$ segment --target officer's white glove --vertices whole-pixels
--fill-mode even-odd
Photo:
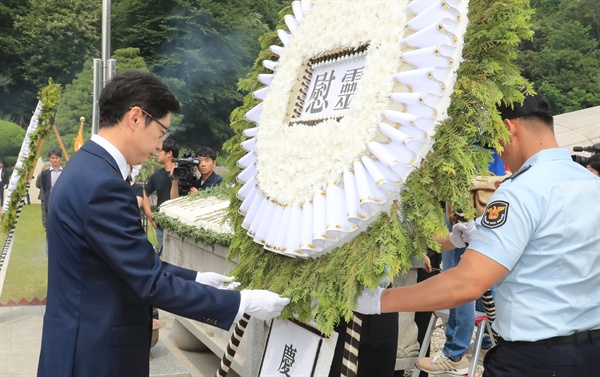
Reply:
[[[211,286],[220,289],[234,289],[240,285],[240,283],[234,281],[235,277],[230,277],[226,276],[213,272],[198,272],[195,281],[202,284]]]
[[[467,244],[471,243],[471,242],[474,238],[476,236],[477,232],[476,224],[474,220],[472,220],[467,223],[466,229],[463,231],[462,235],[463,241]]]
[[[362,314],[381,314],[381,295],[384,289],[384,288],[378,286],[375,290],[372,291],[367,288],[365,288],[358,298],[356,308],[353,310]]]
[[[458,248],[462,248],[466,247],[466,244],[470,243],[476,234],[477,230],[475,224],[476,223],[472,220],[466,223],[457,223],[452,227],[452,231],[449,238],[452,243]]]
[[[240,306],[245,313],[260,320],[266,321],[279,316],[286,305],[290,302],[290,298],[283,298],[273,292],[266,290],[242,290],[241,292]]]

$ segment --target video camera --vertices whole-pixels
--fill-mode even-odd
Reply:
[[[188,194],[191,188],[195,184],[197,180],[196,173],[196,168],[200,163],[200,159],[193,157],[192,152],[187,152],[183,154],[182,159],[174,159],[170,160],[174,163],[177,163],[178,166],[173,170],[173,177],[179,180],[179,195],[184,196]]]
[[[576,146],[573,147],[573,151],[578,152],[588,152],[592,154],[595,154],[600,152],[600,142],[586,147]],[[578,155],[571,155],[572,161],[576,162],[585,167],[589,164],[589,157],[586,157]]]

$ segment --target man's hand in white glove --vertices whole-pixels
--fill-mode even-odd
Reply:
[[[381,295],[384,289],[383,287],[378,287],[372,291],[367,288],[365,288],[358,298],[356,308],[353,310],[362,314],[381,314]]]
[[[471,242],[477,234],[477,230],[475,221],[471,220],[465,225],[467,225],[465,230],[463,231],[462,235],[463,241],[467,244],[471,243]]]
[[[475,224],[476,223],[472,220],[466,223],[457,223],[452,227],[452,231],[449,238],[452,243],[458,248],[462,248],[466,247],[466,244],[470,243],[476,234],[477,230]]]
[[[282,298],[277,294],[267,290],[241,290],[241,295],[240,306],[245,313],[260,320],[266,321],[279,316],[286,305],[290,302],[290,298]]]
[[[234,289],[238,287],[240,283],[234,281],[235,277],[230,277],[222,275],[217,273],[211,272],[198,272],[195,281],[202,284],[211,286],[220,289]]]

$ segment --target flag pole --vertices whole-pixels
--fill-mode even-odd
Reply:
[[[52,126],[52,130],[53,130],[57,140],[58,140],[60,147],[67,162],[69,160],[69,156],[67,151],[64,145],[61,137],[55,123],[54,122]]]
[[[110,59],[111,53],[111,0],[102,0],[102,59],[93,59],[93,101],[92,114],[91,135],[97,134],[99,126],[99,98],[102,89],[105,85],[116,72],[116,59]]]

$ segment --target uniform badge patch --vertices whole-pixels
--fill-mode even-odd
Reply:
[[[491,229],[499,227],[505,224],[507,219],[508,213],[509,203],[501,200],[497,200],[489,204],[488,205],[482,218],[481,224],[486,227]]]

